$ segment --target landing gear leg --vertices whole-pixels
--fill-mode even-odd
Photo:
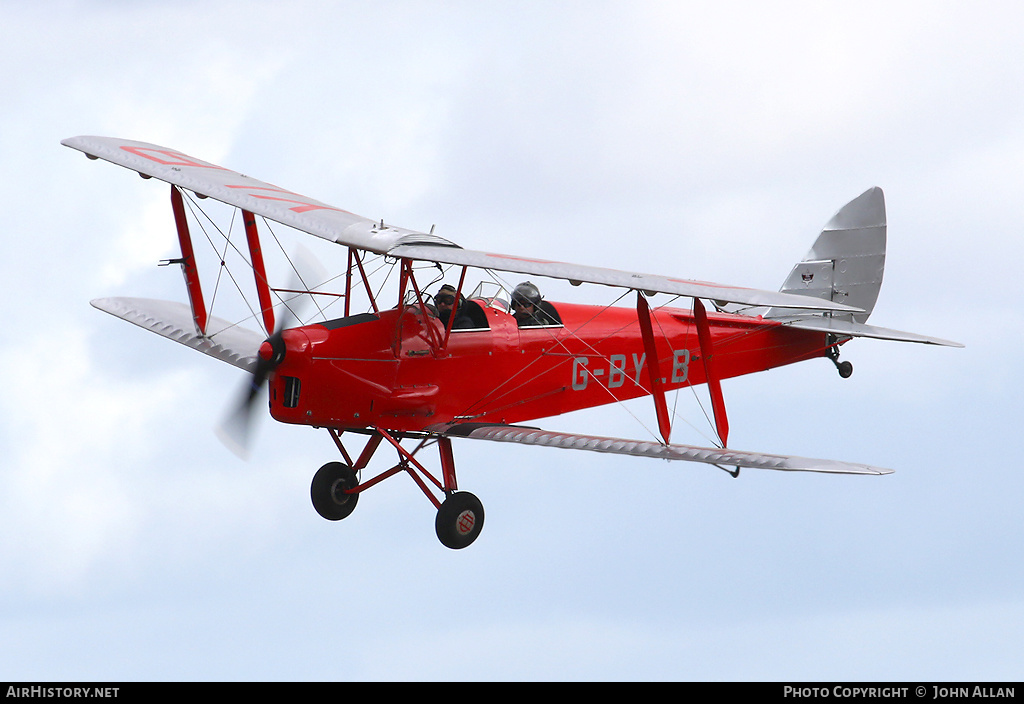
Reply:
[[[828,341],[829,345],[827,355],[831,361],[835,364],[839,374],[842,378],[849,378],[853,373],[853,366],[851,362],[847,361],[839,361],[839,349],[838,341],[835,336],[829,335]]]
[[[377,432],[397,449],[401,458],[399,463],[392,471],[406,471],[438,510],[435,519],[435,530],[441,543],[451,549],[462,549],[473,543],[481,532],[484,520],[484,511],[481,501],[471,493],[458,490],[450,438],[443,436],[437,438],[442,470],[442,481],[438,481],[413,457],[426,444],[426,439],[411,452],[402,447],[399,440],[386,431],[377,428]],[[438,500],[427,484],[428,480],[446,496],[443,502]]]
[[[438,509],[435,521],[435,531],[441,543],[451,549],[462,549],[473,543],[481,532],[484,521],[484,512],[482,504],[476,496],[468,492],[458,491],[454,462],[450,438],[442,437],[438,440],[443,475],[444,491],[447,497]]]

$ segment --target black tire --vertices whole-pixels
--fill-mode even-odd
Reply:
[[[355,471],[350,467],[340,462],[331,462],[323,466],[317,471],[312,480],[310,492],[313,505],[319,515],[328,520],[336,521],[345,518],[350,515],[356,506],[359,494],[347,494],[343,491],[359,486]]]
[[[476,496],[468,492],[457,492],[450,495],[442,504],[437,513],[435,521],[435,527],[438,538],[442,544],[451,549],[462,549],[473,543],[479,535],[482,529],[484,521],[484,512],[482,504]]]
[[[840,375],[843,379],[848,378],[853,375],[853,366],[851,362],[847,361],[839,362],[837,366]]]

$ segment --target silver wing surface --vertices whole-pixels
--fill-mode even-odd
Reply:
[[[63,140],[61,144],[81,151],[93,159],[102,159],[193,192],[229,204],[332,242],[390,256],[562,279],[578,284],[584,282],[748,305],[847,312],[856,312],[862,309],[814,297],[703,282],[462,249],[454,243],[431,234],[386,225],[158,145],[108,137],[80,136]]]
[[[106,137],[80,136],[63,140],[61,144],[81,151],[93,159],[102,159],[137,172],[145,177],[156,178],[197,194],[226,203],[330,241],[382,254],[400,243],[409,242],[454,246],[451,242],[429,234],[384,225],[369,219],[167,148],[147,143]]]
[[[438,426],[429,430],[448,436],[590,451],[706,463],[724,468],[729,467],[844,474],[873,475],[891,474],[894,470],[862,464],[823,459],[817,459],[716,448],[708,448],[677,444],[673,444],[547,431],[519,426],[466,423]]]
[[[104,298],[91,301],[91,305],[103,311],[249,372],[254,370],[259,347],[265,339],[264,335],[248,329],[235,326],[220,318],[210,317],[207,326],[208,334],[204,338],[197,334],[191,308],[186,304],[176,302],[139,298]]]
[[[402,244],[389,251],[392,256],[531,275],[535,275],[566,280],[576,284],[583,282],[732,303],[760,306],[767,305],[782,308],[841,311],[852,312],[860,309],[833,302],[801,295],[747,288],[597,267],[506,255],[456,248],[435,248],[420,245]]]

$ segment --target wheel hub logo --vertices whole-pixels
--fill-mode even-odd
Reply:
[[[464,510],[458,517],[456,524],[456,528],[461,535],[465,535],[471,532],[475,524],[475,516],[473,512],[469,510]]]

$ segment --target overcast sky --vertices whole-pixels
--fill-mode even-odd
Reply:
[[[6,2],[0,8],[0,196],[6,234],[1,269],[7,292],[0,432],[0,680],[694,679],[699,680],[1020,680],[1024,674],[1024,528],[1020,519],[1022,331],[1020,268],[1024,255],[1024,14],[1015,3],[537,3]],[[468,247],[776,290],[835,210],[872,185],[885,189],[889,226],[886,278],[871,323],[964,342],[965,350],[857,339],[843,349],[857,371],[846,381],[823,359],[724,383],[733,447],[893,466],[887,477],[839,477],[745,471],[738,480],[704,465],[455,441],[459,484],[483,499],[488,521],[479,541],[464,551],[447,551],[434,537],[434,511],[412,482],[398,477],[364,494],[354,515],[339,524],[321,520],[309,504],[309,479],[338,454],[326,433],[266,421],[247,463],[227,451],[211,432],[245,380],[240,371],[98,312],[87,301],[117,294],[186,300],[180,273],[154,264],[176,251],[166,187],[60,146],[60,139],[81,134],[117,136],[169,146],[372,218],[437,233]],[[545,427],[628,437],[648,437],[630,413],[613,408],[543,421]],[[699,444],[708,424],[695,416],[672,438]],[[566,294],[610,303],[610,289],[581,287]],[[341,248],[312,243],[327,265],[338,265]],[[629,407],[648,426],[654,413],[647,403]]]

